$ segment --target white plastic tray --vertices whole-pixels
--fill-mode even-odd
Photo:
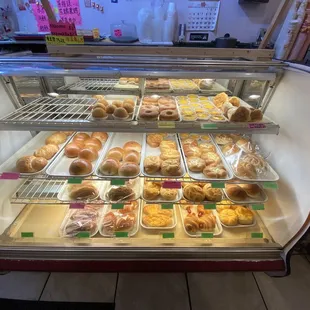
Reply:
[[[40,133],[22,148],[21,147],[20,151],[15,154],[17,159],[17,160],[22,157],[25,156],[29,156],[34,154],[34,152],[40,148],[45,145],[45,139],[50,136],[57,132],[40,132]],[[42,170],[32,173],[20,173],[21,176],[31,176],[39,174],[45,171],[52,163],[57,157],[72,136],[73,135],[69,136],[68,136],[66,141],[62,144],[58,145],[59,149],[57,153],[49,160],[48,159],[48,163]],[[15,166],[13,170],[12,168],[12,172],[18,172]]]
[[[184,159],[185,165],[187,172],[192,179],[200,181],[204,181],[208,182],[215,181],[225,181],[230,180],[233,178],[233,174],[231,168],[226,161],[224,156],[223,155],[219,150],[217,146],[213,141],[211,138],[210,142],[206,142],[212,144],[216,147],[217,153],[221,158],[222,162],[224,166],[227,171],[227,177],[225,178],[208,178],[201,172],[194,172],[190,171],[189,167],[188,167],[185,155],[183,149],[180,137],[178,137],[181,145],[181,149],[182,155]],[[205,142],[199,139],[198,144],[203,143]]]
[[[180,213],[181,215],[182,225],[185,233],[190,237],[201,237],[201,234],[206,232],[213,233],[213,236],[219,236],[222,232],[223,231],[222,226],[217,213],[216,211],[212,211],[214,215],[216,218],[216,223],[215,228],[214,230],[206,231],[198,231],[194,234],[192,234],[185,229],[184,220],[186,216],[188,213],[185,209],[184,210],[180,204],[179,206]],[[197,215],[197,212],[196,213]]]
[[[74,200],[70,197],[68,189],[68,185],[68,181],[66,181],[61,188],[57,196],[57,197],[60,201],[71,202],[76,201],[78,200]],[[86,203],[92,201],[97,200],[102,190],[105,185],[106,181],[92,181],[93,185],[97,188],[98,192],[98,194],[96,197],[89,199],[85,200],[79,199],[78,201],[85,202]],[[75,185],[73,184],[69,184],[70,185]]]
[[[112,212],[116,212],[119,210],[113,210],[111,209],[111,205],[108,205],[103,211],[99,221],[99,226],[98,226],[100,234],[105,237],[113,237],[115,236],[114,233],[109,233],[102,230],[102,224],[105,213],[106,214],[111,211]],[[139,229],[140,217],[140,200],[138,200],[138,206],[136,210],[134,212],[136,216],[136,221],[134,227],[130,230],[129,231],[123,230],[120,232],[128,232],[128,237],[132,237],[137,233]]]
[[[117,179],[133,179],[139,176],[142,170],[143,162],[142,156],[144,145],[143,147],[144,142],[143,133],[114,133],[109,140],[106,144],[104,151],[99,158],[98,163],[95,169],[95,175],[102,178]],[[104,175],[99,171],[99,167],[101,163],[105,158],[107,154],[110,149],[116,147],[120,147],[122,148],[124,144],[129,141],[134,141],[139,142],[142,148],[140,162],[140,171],[137,175],[128,177],[124,176],[114,175],[116,176],[108,176]]]
[[[180,189],[178,189],[178,193],[176,198],[177,199],[168,201],[169,200],[164,200],[161,196],[155,200],[150,200],[145,198],[144,196],[144,192],[142,189],[142,193],[141,196],[143,200],[150,204],[150,203],[154,204],[167,203],[173,203],[177,202],[181,200],[183,196],[183,193],[182,188]],[[144,184],[143,182],[143,190],[144,188],[145,182]]]
[[[111,185],[111,182],[107,181],[101,189],[100,192],[100,198],[104,201],[110,203],[122,203],[140,199],[142,188],[142,184],[143,180],[141,180],[138,178],[135,183],[133,187],[131,187],[133,190],[135,194],[135,196],[133,199],[127,200],[113,201],[108,198],[108,192],[111,188],[115,187],[119,187],[121,186],[117,186]]]
[[[222,226],[226,228],[245,228],[252,227],[256,225],[256,218],[254,213],[252,210],[253,216],[253,223],[248,225],[243,225],[239,224],[234,226],[229,226],[222,223],[218,215],[218,213],[216,210],[217,215]]]
[[[170,230],[175,228],[177,224],[176,210],[175,205],[173,206],[172,213],[173,224],[171,226],[161,227],[150,227],[143,224],[143,209],[146,204],[148,203],[142,202],[142,204],[140,208],[140,224],[144,229],[151,230]]]
[[[180,153],[180,159],[181,175],[179,176],[164,176],[160,173],[154,174],[151,175],[145,172],[143,163],[145,158],[148,156],[160,156],[161,152],[159,147],[155,148],[150,147],[147,143],[146,141],[147,137],[147,134],[144,134],[144,139],[143,137],[144,142],[143,145],[141,162],[142,170],[143,174],[148,177],[155,178],[166,178],[164,179],[171,178],[181,178],[185,175],[186,171],[184,163],[182,150],[181,150],[178,139],[176,134],[169,134],[168,133],[164,140],[171,140],[176,142],[177,148]]]
[[[105,95],[104,98],[109,104],[113,104],[111,103],[115,100],[125,101],[123,100],[128,99],[133,99],[135,103],[134,107],[133,112],[127,119],[122,120],[118,120],[114,119],[112,115],[108,115],[108,119],[93,118],[91,112],[88,118],[89,119],[93,121],[100,122],[112,121],[117,122],[128,122],[133,120],[134,118],[136,108],[137,104],[138,97],[133,95]]]
[[[79,175],[71,175],[69,172],[69,168],[72,162],[78,158],[69,158],[65,156],[64,149],[60,152],[53,162],[49,167],[46,172],[47,174],[51,176],[62,177],[83,177],[90,176],[94,171],[98,162],[99,162],[101,156],[105,151],[106,145],[108,144],[111,137],[111,134],[108,133],[108,139],[98,153],[98,155],[99,155],[97,160],[92,162],[92,166],[93,168],[91,172],[87,174]],[[72,137],[69,142],[70,143],[73,138],[74,137]],[[87,134],[91,135],[91,132]]]

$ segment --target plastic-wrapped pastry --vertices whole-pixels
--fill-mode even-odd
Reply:
[[[246,163],[251,164],[255,167],[257,173],[262,173],[266,171],[267,167],[267,163],[261,155],[251,153],[253,154],[247,154],[243,156],[241,160]]]
[[[216,143],[220,145],[224,145],[228,143],[233,143],[233,138],[228,134],[217,134],[216,136],[215,134],[215,139]]]
[[[65,235],[68,236],[74,236],[78,234],[80,232],[85,232],[83,231],[90,232],[90,234],[94,234],[96,232],[97,228],[97,224],[95,220],[88,218],[90,219],[81,219],[74,221],[68,223],[65,228]]]
[[[246,177],[251,179],[255,179],[257,177],[257,173],[254,165],[250,163],[245,162],[241,160],[240,160],[237,165],[235,169],[237,175],[241,177]]]
[[[70,198],[74,200],[80,200],[95,199],[99,194],[97,187],[91,182],[87,182],[87,181],[80,184],[70,185],[68,188]]]
[[[123,200],[129,201],[135,198],[135,194],[133,190],[130,188],[126,186],[120,186],[116,187],[113,187],[108,191],[107,196],[109,200],[114,201],[125,201]]]
[[[245,138],[240,138],[242,139],[237,140],[236,144],[243,152],[247,153],[251,153],[255,151],[255,149],[253,145],[250,140]]]
[[[235,144],[231,143],[227,143],[229,144],[225,144],[222,148],[222,151],[224,155],[224,156],[228,156],[239,153],[240,152],[240,148]]]
[[[210,166],[208,166],[204,168],[203,173],[207,178],[211,178],[220,179],[225,178],[227,177],[227,173],[226,169],[222,166],[218,166],[214,167]]]
[[[237,214],[239,224],[244,225],[249,225],[253,223],[254,219],[254,217],[252,211],[247,208],[242,206],[238,206],[235,210],[236,216]]]
[[[228,110],[227,115],[228,119],[233,122],[248,122],[250,119],[250,111],[248,108],[241,106],[239,107],[235,107]]]
[[[257,122],[262,120],[263,118],[263,113],[258,109],[250,108],[250,120],[253,122]]]
[[[238,217],[234,210],[230,209],[224,209],[219,213],[219,217],[222,223],[227,226],[234,226],[238,225]]]
[[[174,159],[170,159],[163,161],[161,165],[161,171],[162,175],[167,176],[180,176],[182,173],[179,161]]]
[[[204,201],[205,197],[205,195],[201,187],[197,185],[191,184],[189,184],[185,186],[183,190],[184,197],[189,200],[195,202],[200,202]]]

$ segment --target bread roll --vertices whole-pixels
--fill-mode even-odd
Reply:
[[[228,119],[233,122],[248,122],[250,119],[250,111],[248,108],[241,106],[239,107],[235,107],[228,110],[227,115]]]
[[[101,150],[102,146],[102,144],[100,140],[96,138],[89,138],[84,141],[84,146],[87,147],[91,147],[95,148],[98,152]]]
[[[119,162],[113,159],[107,158],[109,159],[106,159],[101,163],[99,167],[99,171],[104,175],[110,176],[117,175],[118,173],[119,166]]]
[[[66,146],[64,150],[65,155],[70,158],[74,158],[78,157],[78,155],[81,149],[81,144],[76,143],[72,142],[67,145]]]
[[[39,149],[34,152],[34,156],[38,157],[42,157],[48,160],[50,159],[58,152],[59,148],[57,145],[53,144],[48,144],[44,146],[43,146]]]
[[[146,173],[152,175],[152,174],[156,174],[160,170],[161,166],[161,160],[159,156],[146,156],[144,160],[144,169]]]
[[[69,168],[69,173],[72,175],[83,175],[90,174],[92,171],[92,165],[90,161],[83,159],[75,159],[71,164]]]
[[[124,156],[123,161],[126,162],[131,162],[137,164],[139,164],[140,160],[139,155],[137,155],[137,153],[133,151],[131,152],[130,152]]]
[[[159,134],[148,134],[147,137],[147,144],[154,148],[159,147],[160,144],[163,140],[163,136]]]
[[[238,225],[238,217],[234,210],[230,209],[224,209],[219,213],[219,217],[222,223],[227,226],[234,226]]]
[[[129,151],[127,150],[132,150],[136,151],[140,153],[142,148],[140,144],[138,142],[134,141],[129,141],[125,143],[123,147],[124,150]]]
[[[106,110],[101,107],[94,107],[92,110],[92,117],[95,118],[104,119],[108,117],[108,115],[106,111]]]
[[[205,197],[205,195],[201,187],[197,185],[191,184],[189,184],[185,186],[183,190],[184,197],[189,200],[195,202],[200,202],[204,201]]]
[[[126,162],[125,162],[120,165],[118,172],[120,176],[136,176],[140,173],[140,169],[138,165],[134,163]]]
[[[170,159],[162,161],[161,170],[162,175],[167,176],[181,176],[182,172],[180,165],[180,161],[175,159]]]
[[[82,149],[81,149],[78,155],[79,158],[81,159],[85,159],[91,161],[91,162],[97,160],[98,158],[98,154],[97,150],[92,147],[86,147]]]
[[[106,158],[109,158],[114,159],[118,161],[121,161],[123,157],[124,152],[123,149],[119,148],[120,147],[116,147],[111,149],[110,149],[106,156]]]
[[[84,143],[85,140],[89,138],[89,135],[86,133],[77,133],[73,138],[73,142],[79,141],[80,143]]]
[[[53,144],[58,145],[64,143],[67,139],[67,138],[66,134],[61,132],[57,132],[46,138],[45,143],[46,144]]]
[[[34,173],[43,170],[48,163],[48,162],[45,158],[41,157],[29,156],[25,156],[17,160],[16,164],[16,168],[18,172],[25,173]]]
[[[97,138],[99,140],[103,143],[106,141],[107,141],[108,137],[108,134],[105,132],[94,132],[91,134],[91,138]]]
[[[230,199],[237,201],[243,201],[247,199],[247,195],[243,188],[238,185],[230,184],[228,184],[225,186],[227,195]]]

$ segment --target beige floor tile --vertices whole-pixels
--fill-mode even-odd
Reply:
[[[52,273],[47,283],[41,298],[41,300],[48,301],[59,301],[82,302],[114,302],[115,291],[117,275],[116,273]]]
[[[262,310],[266,309],[254,279],[252,273],[248,272],[225,272],[221,273],[188,273],[188,280],[191,302],[192,306],[192,310],[202,310],[200,309],[217,310]]]
[[[270,277],[264,273],[254,273],[267,306],[269,310],[310,310],[310,263],[303,256],[293,255],[291,261],[291,276],[279,278]]]
[[[174,310],[189,310],[189,304],[187,287],[185,274],[181,273],[120,273],[118,283],[116,298],[116,310],[123,310],[127,309],[134,310],[167,310],[165,309]]]
[[[6,274],[0,275],[0,298],[14,299],[29,300],[38,300],[43,289],[49,274],[48,272],[10,272]]]

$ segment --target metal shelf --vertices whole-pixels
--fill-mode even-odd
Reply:
[[[61,87],[57,89],[57,92],[61,94],[106,94],[125,94],[123,93],[130,94],[140,94],[139,87],[132,88],[130,87],[126,88],[126,86],[122,87],[116,87],[119,81],[118,79],[113,79],[91,78],[82,78],[81,80],[72,84],[66,85]]]

